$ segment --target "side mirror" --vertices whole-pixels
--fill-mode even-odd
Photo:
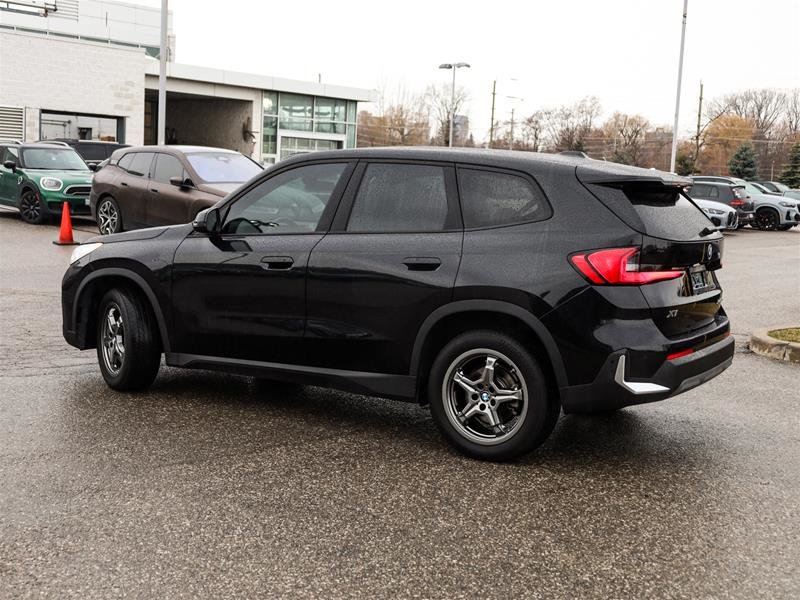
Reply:
[[[174,176],[169,179],[170,184],[174,186],[178,187],[182,189],[193,188],[194,186],[193,182],[189,178],[185,178],[178,176]]]
[[[87,165],[90,171],[96,172],[98,170],[99,164],[100,163],[87,163]]]
[[[3,165],[6,169],[10,169],[11,171],[16,172],[16,162],[11,160],[6,160],[8,161],[4,161]]]
[[[220,214],[218,209],[208,208],[198,213],[192,223],[194,231],[213,234],[218,232],[220,221]]]

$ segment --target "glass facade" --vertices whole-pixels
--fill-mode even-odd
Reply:
[[[355,147],[356,131],[357,102],[348,100],[289,93],[267,91],[263,93],[262,110],[262,149],[261,158],[263,163],[272,163],[297,153]],[[305,137],[302,132],[309,132]]]

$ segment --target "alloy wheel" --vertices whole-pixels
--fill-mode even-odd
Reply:
[[[119,307],[116,303],[112,303],[107,308],[103,325],[102,348],[102,353],[105,365],[110,374],[116,376],[122,368],[125,356],[124,335],[124,325],[121,313]]]
[[[462,354],[453,361],[445,376],[442,389],[442,398],[448,420],[463,437],[480,445],[495,445],[506,441],[518,432],[526,417],[528,408],[527,386],[519,368],[505,355],[489,349],[475,349]]]
[[[97,214],[99,233],[106,235],[114,233],[117,231],[117,225],[119,221],[119,216],[115,206],[111,201],[107,200],[100,204]]]
[[[19,209],[23,220],[30,223],[36,223],[41,219],[43,207],[37,193],[27,189],[21,197]]]
[[[773,210],[764,210],[756,213],[755,221],[758,228],[764,230],[776,230],[779,224],[779,217]]]

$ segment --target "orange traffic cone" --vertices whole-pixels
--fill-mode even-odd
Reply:
[[[69,207],[67,202],[63,202],[61,223],[60,226],[59,241],[53,241],[54,244],[59,245],[79,245],[79,242],[75,242],[73,239],[71,219]]]

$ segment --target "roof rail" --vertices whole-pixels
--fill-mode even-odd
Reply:
[[[580,158],[591,159],[585,152],[573,150],[563,151],[559,152],[560,155],[569,156]]]
[[[68,147],[70,147],[68,143],[63,141],[53,140],[39,140],[34,143],[41,144],[47,144]]]

